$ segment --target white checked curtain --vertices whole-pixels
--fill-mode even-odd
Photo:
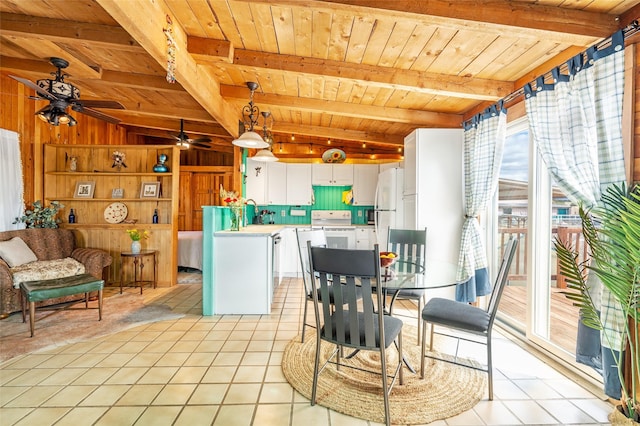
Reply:
[[[464,140],[465,196],[465,220],[463,225],[458,266],[458,282],[470,277],[466,282],[456,286],[456,300],[462,302],[475,302],[476,298],[490,293],[492,289],[491,282],[487,270],[487,263],[486,252],[481,236],[481,230],[477,217],[485,211],[497,188],[506,135],[506,111],[501,102],[489,108],[484,114],[475,116],[465,127]]]
[[[16,218],[22,216],[24,207],[23,194],[22,164],[21,162],[19,138],[17,133],[4,129],[0,129],[0,181],[3,185],[0,206],[0,231],[4,231],[24,228],[24,224],[13,224]]]
[[[611,37],[610,46],[600,50],[594,47],[568,61],[568,75],[562,74],[559,69],[553,70],[554,84],[545,84],[542,77],[536,81],[536,91],[532,90],[531,85],[525,86],[525,105],[535,146],[558,186],[572,201],[582,203],[587,207],[595,206],[600,200],[602,190],[613,183],[619,184],[625,181],[625,172],[622,133],[622,114],[624,79],[624,34],[620,31]],[[601,295],[601,317],[605,326],[601,338],[602,346],[619,351],[621,339],[620,331],[624,326],[623,312],[605,288],[591,290],[596,301]],[[577,353],[583,350],[579,338]]]

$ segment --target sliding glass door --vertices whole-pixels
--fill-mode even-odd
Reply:
[[[519,241],[518,250],[509,274],[509,284],[505,290],[500,304],[498,318],[526,338],[568,361],[574,362],[576,331],[578,321],[577,310],[561,293],[563,285],[562,277],[558,275],[556,257],[553,248],[553,241],[559,233],[564,238],[573,238],[577,245],[583,244],[579,229],[579,222],[576,217],[577,206],[571,204],[565,195],[555,187],[534,149],[530,140],[527,120],[523,119],[509,125],[497,197],[494,203],[493,226],[489,226],[488,245],[493,248],[491,261],[496,262],[500,259],[504,245],[510,236],[516,236]]]

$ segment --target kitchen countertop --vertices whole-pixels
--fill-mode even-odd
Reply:
[[[241,227],[239,231],[234,231],[226,230],[216,231],[214,235],[217,236],[237,236],[241,237],[256,236],[267,236],[276,234],[284,228],[292,225],[276,224],[272,225],[249,225],[245,227]]]
[[[266,225],[250,225],[243,227],[238,231],[221,230],[215,232],[215,236],[267,236],[276,234],[285,228],[291,228],[302,227],[309,228],[311,224],[270,224]],[[345,225],[344,228],[372,228],[374,225],[358,224],[352,225]]]

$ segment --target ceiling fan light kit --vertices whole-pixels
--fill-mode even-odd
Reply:
[[[211,139],[207,137],[202,137],[195,139],[190,138],[184,131],[184,119],[180,119],[180,133],[170,135],[177,140],[176,145],[182,150],[186,150],[193,146],[196,148],[208,148],[208,143],[211,142]]]
[[[80,101],[80,90],[72,84],[65,82],[64,79],[66,75],[61,71],[69,66],[69,62],[63,59],[52,57],[49,62],[57,68],[56,72],[51,72],[55,79],[41,79],[34,83],[29,80],[11,75],[10,77],[20,82],[35,91],[38,98],[49,100],[49,105],[36,112],[37,117],[47,123],[56,126],[62,124],[66,124],[70,126],[75,126],[78,122],[66,112],[70,105],[73,111],[81,113],[116,124],[121,121],[116,118],[90,108],[90,107],[99,108],[124,109],[123,105],[115,101],[92,100]]]

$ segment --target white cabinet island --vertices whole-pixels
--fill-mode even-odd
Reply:
[[[226,222],[229,208],[204,206],[203,255],[203,315],[241,314],[270,314],[274,289],[278,282],[275,278],[275,264],[279,263],[280,239],[279,232],[285,227],[281,225],[251,225],[236,231],[222,230]]]

